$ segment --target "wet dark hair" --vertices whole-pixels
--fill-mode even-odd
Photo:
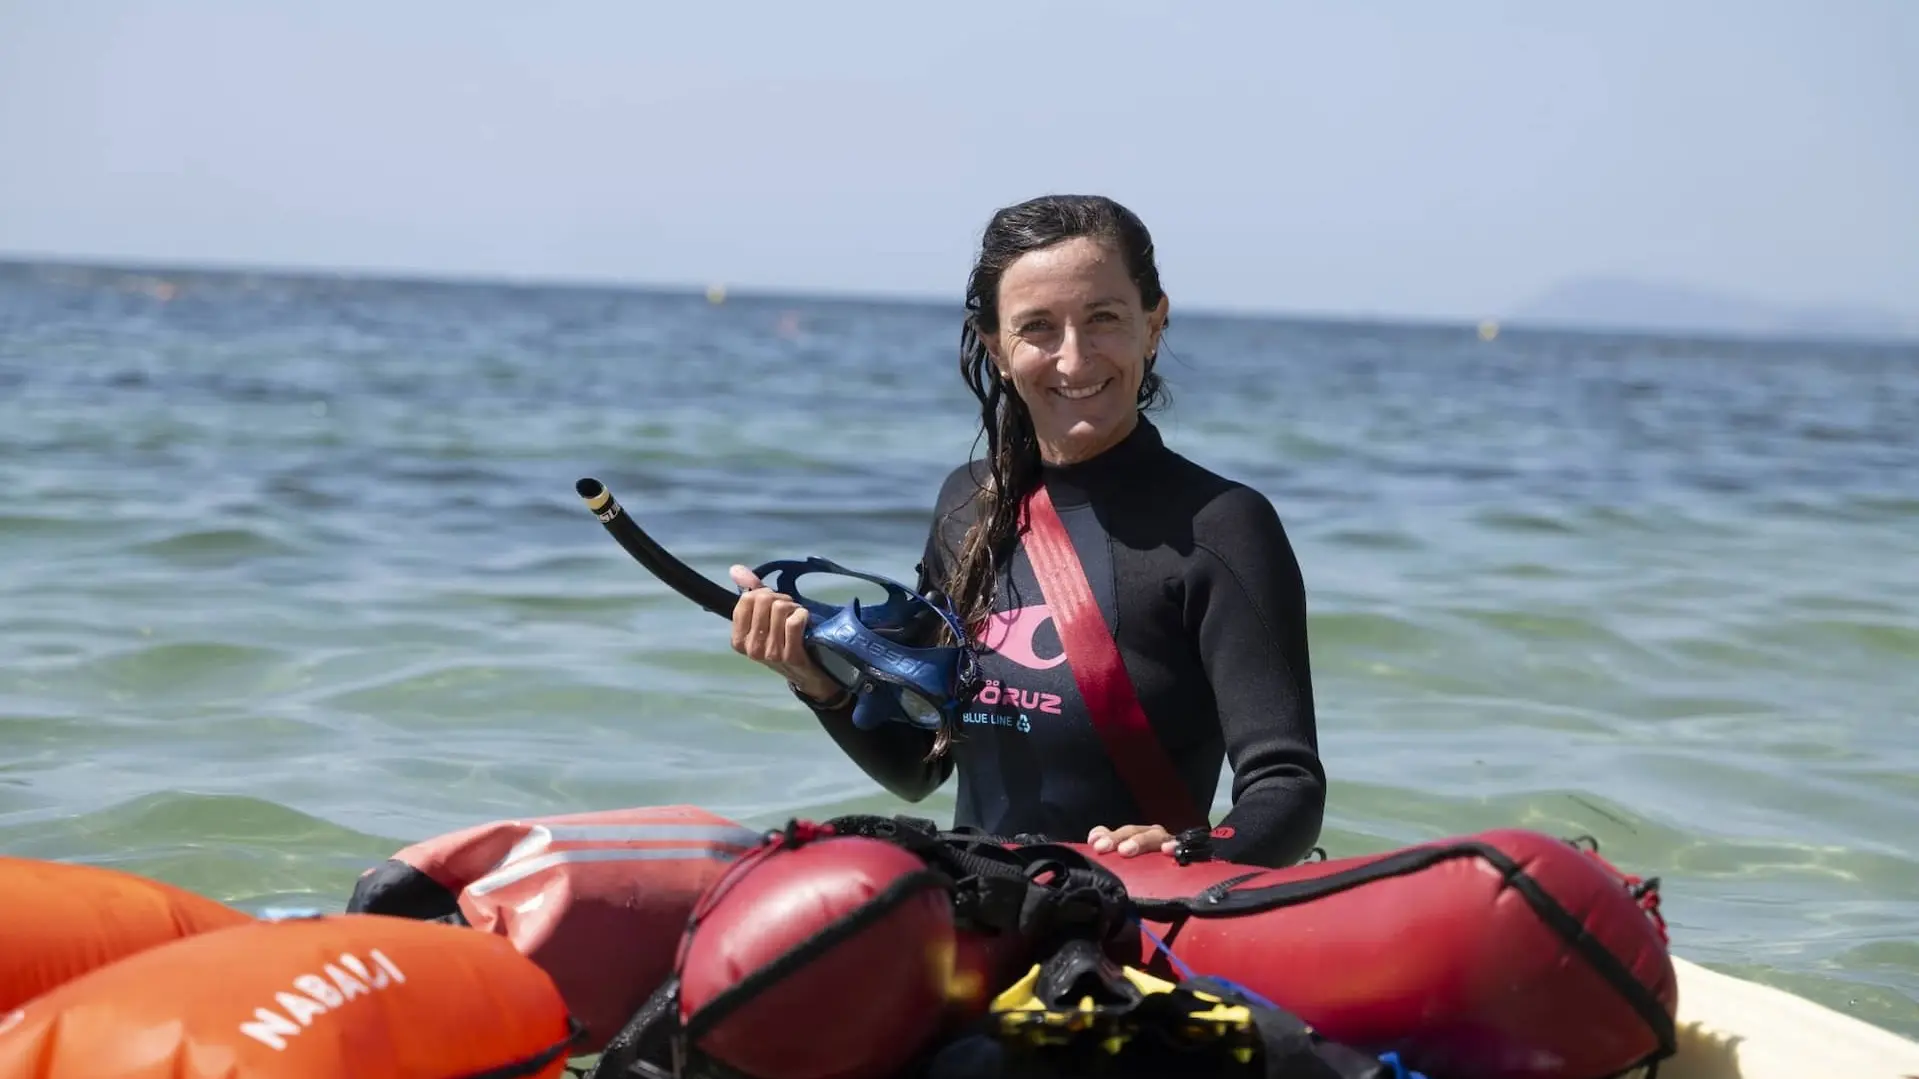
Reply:
[[[1152,238],[1143,222],[1124,206],[1105,196],[1050,195],[999,209],[987,224],[967,288],[959,367],[963,378],[980,404],[981,433],[987,442],[988,483],[979,493],[980,513],[961,544],[959,556],[942,586],[964,625],[972,628],[990,614],[998,571],[1016,544],[1021,504],[1040,478],[1040,451],[1030,413],[1011,385],[1000,378],[983,341],[999,331],[998,293],[1004,271],[1023,255],[1075,238],[1086,237],[1106,243],[1119,254],[1149,314],[1163,298]],[[1166,399],[1162,379],[1154,370],[1156,356],[1149,354],[1136,402],[1141,411],[1157,407]],[[949,732],[942,731],[934,750],[938,754],[947,745]]]

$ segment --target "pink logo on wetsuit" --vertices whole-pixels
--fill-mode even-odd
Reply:
[[[981,643],[987,649],[1028,670],[1046,670],[1065,662],[1065,652],[1043,659],[1036,652],[1035,641],[1039,631],[1054,621],[1049,607],[1042,604],[990,615],[981,634]]]
[[[1042,604],[991,614],[977,636],[983,648],[1026,670],[1038,672],[1058,667],[1066,661],[1064,651],[1044,658],[1038,654],[1036,640],[1041,630],[1054,622],[1049,606]],[[1062,700],[1059,694],[1027,689],[989,679],[978,694],[977,703],[990,709],[1005,706],[1021,710],[1018,720],[989,713],[969,714],[969,720],[1017,727],[1022,733],[1029,729],[1028,712],[1061,715]]]

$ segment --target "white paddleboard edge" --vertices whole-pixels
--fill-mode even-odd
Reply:
[[[1677,1032],[1678,1055],[1659,1066],[1658,1079],[1919,1079],[1919,1043],[1783,990],[1723,974],[1673,956],[1678,987]]]

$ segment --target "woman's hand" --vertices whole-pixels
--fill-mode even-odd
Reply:
[[[1117,851],[1121,856],[1130,857],[1156,849],[1163,853],[1172,854],[1177,846],[1177,839],[1163,827],[1156,825],[1127,825],[1114,830],[1102,826],[1092,829],[1087,840],[1095,852],[1102,853]]]
[[[735,565],[730,568],[731,579],[743,590],[732,619],[732,646],[735,651],[775,671],[803,694],[821,703],[838,696],[842,689],[810,656],[803,645],[808,612],[789,597],[767,587],[745,566]]]

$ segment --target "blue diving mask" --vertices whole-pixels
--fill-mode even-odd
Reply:
[[[980,684],[977,656],[950,604],[925,597],[888,578],[848,569],[826,559],[771,561],[753,571],[767,586],[790,597],[809,613],[805,641],[810,656],[834,681],[857,696],[851,720],[860,729],[870,730],[889,720],[931,730],[958,721],[960,712]],[[837,575],[879,584],[888,591],[885,602],[865,607],[856,599],[844,607],[805,597],[793,582],[810,572]],[[942,623],[957,645],[916,646],[906,642],[935,639]]]

